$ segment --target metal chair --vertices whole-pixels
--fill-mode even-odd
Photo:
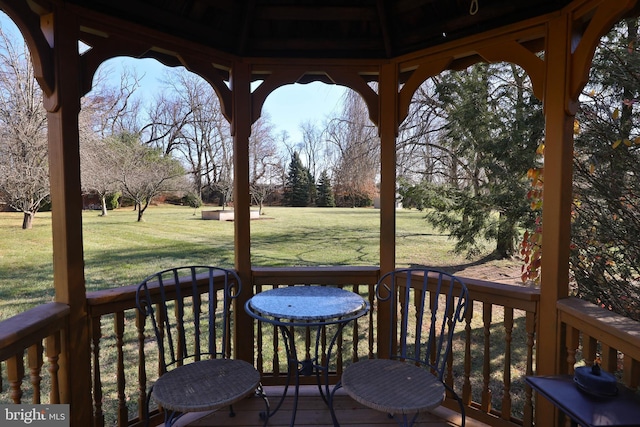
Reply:
[[[460,407],[462,427],[465,423],[464,403],[444,379],[445,371],[452,355],[451,350],[456,323],[464,318],[468,301],[467,287],[455,276],[437,270],[422,268],[397,269],[382,276],[375,287],[378,311],[385,305],[390,314],[389,337],[379,337],[379,344],[388,343],[389,359],[364,359],[346,367],[339,382],[331,392],[330,409],[334,426],[339,426],[333,407],[333,396],[340,387],[354,400],[370,408],[385,412],[402,426],[413,426],[420,413],[440,406],[448,393],[456,399]]]
[[[149,276],[137,286],[136,303],[140,313],[150,320],[154,330],[158,352],[160,376],[148,391],[145,410],[146,426],[150,417],[149,405],[152,398],[164,412],[165,426],[171,426],[179,417],[188,412],[210,411],[229,406],[230,416],[234,416],[233,404],[254,393],[263,398],[266,408],[263,418],[266,426],[269,407],[260,382],[260,373],[247,361],[230,359],[231,310],[233,301],[242,289],[240,279],[234,271],[208,266],[187,266],[164,270]]]

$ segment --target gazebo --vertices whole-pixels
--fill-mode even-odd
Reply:
[[[523,68],[530,76],[536,96],[543,101],[545,118],[544,255],[540,290],[505,290],[480,281],[468,280],[475,300],[526,310],[533,374],[569,373],[579,344],[584,355],[592,354],[600,344],[605,365],[613,368],[621,357],[625,384],[636,389],[640,380],[640,326],[569,296],[569,256],[574,116],[598,40],[620,19],[639,14],[637,0],[352,0],[330,1],[255,0],[239,1],[211,0],[175,1],[117,0],[0,0],[0,8],[14,20],[28,44],[47,112],[53,232],[55,302],[0,323],[0,360],[6,360],[10,379],[25,374],[20,355],[27,350],[42,357],[44,339],[48,360],[56,359],[53,400],[71,404],[71,426],[100,425],[102,418],[100,377],[97,373],[100,315],[115,313],[116,337],[124,327],[123,312],[133,306],[131,290],[114,290],[87,296],[84,277],[78,117],[81,97],[91,89],[94,73],[103,62],[117,56],[153,58],[169,66],[182,66],[204,78],[216,91],[234,137],[235,267],[243,282],[257,286],[269,283],[317,283],[319,273],[327,283],[370,283],[395,267],[396,136],[415,90],[428,78],[448,69],[459,70],[478,62],[512,62]],[[250,249],[249,136],[267,96],[282,85],[316,81],[342,85],[357,91],[366,103],[371,121],[378,127],[381,144],[380,258],[377,268],[273,269],[252,267]],[[558,415],[543,399],[525,409],[525,424],[558,425]],[[520,425],[507,414],[495,415],[488,404],[480,404],[469,414],[493,425]],[[236,357],[255,361],[253,336],[248,334],[235,342]],[[235,327],[253,331],[253,319],[237,312]],[[131,416],[120,406],[118,417],[120,425],[126,425]],[[89,48],[79,51],[79,41]],[[262,83],[252,90],[255,80]]]

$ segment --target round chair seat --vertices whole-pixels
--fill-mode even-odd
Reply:
[[[254,393],[260,382],[260,374],[252,365],[245,361],[232,359],[211,359],[190,363],[174,369],[166,373],[159,378],[153,387],[152,396],[157,403],[166,409],[179,412],[195,412],[211,410],[230,405]]]
[[[366,359],[348,366],[343,373],[341,380],[342,386],[348,395],[356,401],[368,407],[391,414],[409,414],[428,410],[439,406],[444,400],[446,391],[445,386],[425,368],[396,360],[378,359]]]

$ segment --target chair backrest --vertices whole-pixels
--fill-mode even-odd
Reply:
[[[438,378],[442,380],[451,350],[456,324],[464,319],[468,302],[468,290],[462,281],[453,275],[437,270],[425,268],[408,268],[395,270],[382,276],[376,287],[376,295],[379,307],[388,303],[391,320],[388,352],[391,357],[414,362],[430,367]]]
[[[138,286],[136,294],[136,302],[138,309],[152,323],[158,347],[161,372],[165,372],[173,366],[177,366],[204,358],[224,358],[230,356],[231,305],[241,290],[241,281],[234,271],[217,267],[205,266],[183,266],[160,271],[145,278]]]

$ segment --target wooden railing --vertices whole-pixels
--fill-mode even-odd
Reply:
[[[0,378],[0,389],[5,390],[1,380],[5,377],[8,384],[7,398],[0,400],[5,403],[32,403],[36,404],[45,403],[55,404],[68,402],[63,402],[58,375],[59,360],[62,350],[63,335],[67,328],[68,318],[70,310],[67,305],[59,303],[49,303],[37,307],[0,322],[0,360],[3,374]],[[23,380],[28,374],[30,387],[25,391]],[[29,371],[25,370],[25,361]],[[44,362],[46,357],[46,367]]]
[[[462,328],[456,335],[456,354],[450,367],[448,379],[467,403],[467,415],[495,426],[531,425],[532,413],[531,392],[524,387],[523,375],[533,373],[536,316],[539,296],[539,290],[465,279],[473,303]],[[153,347],[150,330],[145,329],[135,307],[135,285],[91,293],[86,296],[92,332],[94,424],[99,427],[105,425],[141,425],[140,418],[148,381],[157,376],[157,363],[148,349]],[[338,376],[343,366],[361,357],[375,357],[377,350],[376,313],[372,289],[379,275],[378,267],[314,267],[310,268],[256,268],[253,272],[253,283],[243,289],[243,293],[258,292],[269,287],[297,284],[326,284],[340,286],[365,296],[374,309],[350,328],[345,329],[333,367],[332,380]],[[45,347],[51,364],[55,366],[55,342],[68,314],[68,307],[55,304],[42,306],[0,324],[0,353],[5,361],[28,348],[33,360],[28,366],[38,367],[39,341],[48,336]],[[255,323],[256,338],[263,341],[257,346],[254,361],[263,373],[265,384],[282,384],[285,380],[286,361],[277,358],[277,345],[272,345],[268,340],[272,331]],[[18,366],[18,357],[13,365],[7,364],[16,400],[24,372]],[[24,319],[41,326],[36,328],[27,325]],[[309,341],[305,339],[302,344],[308,347]]]
[[[607,309],[576,298],[567,298],[558,301],[559,325],[564,342],[564,352],[562,356],[565,363],[561,364],[561,373],[573,374],[575,363],[591,364],[597,355],[602,359],[602,368],[609,372],[616,374],[620,381],[633,390],[637,390],[640,382],[640,322],[615,314]]]

